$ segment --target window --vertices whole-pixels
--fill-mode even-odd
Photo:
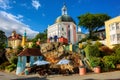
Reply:
[[[110,27],[110,31],[115,30],[115,26],[113,25],[116,23],[113,23],[109,25]]]
[[[116,25],[116,29],[120,29],[120,22],[117,22]]]
[[[62,31],[64,31],[64,28],[62,28]]]
[[[112,26],[112,30],[116,29],[114,28],[116,27]]]
[[[119,23],[116,23],[116,29],[119,29]]]
[[[68,25],[68,28],[70,28],[70,25]]]
[[[120,34],[117,34],[117,40],[120,40]]]
[[[115,41],[115,34],[114,34],[110,36],[110,39],[111,41]]]

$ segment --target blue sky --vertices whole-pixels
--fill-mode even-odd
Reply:
[[[57,17],[61,15],[61,9],[63,5],[64,1],[65,2],[68,10],[68,15],[70,15],[75,21],[78,25],[78,21],[77,17],[82,14],[88,13],[105,13],[112,17],[112,18],[120,15],[120,0],[85,0],[0,0],[0,29],[6,32],[6,36],[7,34],[8,36],[11,34],[12,30],[16,30],[18,33],[23,34],[23,33],[26,28],[27,33],[29,37],[33,37],[35,35],[39,32],[43,32],[46,28],[47,30],[48,25],[53,25]],[[82,28],[82,32],[86,32],[88,31]]]

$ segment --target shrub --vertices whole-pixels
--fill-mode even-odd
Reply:
[[[103,44],[101,42],[97,41],[93,44],[96,46],[101,47]]]
[[[88,59],[92,56],[93,57],[99,57],[100,55],[100,53],[98,47],[93,45],[87,45],[86,49],[85,47],[85,52],[86,56]]]
[[[118,63],[120,63],[120,48],[118,48],[117,50],[116,48],[115,54],[117,62]]]
[[[87,38],[82,38],[79,42],[79,43],[84,42],[88,40]]]
[[[10,63],[13,64],[17,64],[18,58],[17,56],[13,56],[10,60]]]
[[[16,65],[14,64],[12,64],[8,66],[7,65],[6,70],[10,72],[16,69]]]
[[[0,70],[5,70],[5,67],[11,64],[9,62],[5,62],[0,65]]]
[[[83,43],[82,45],[82,49],[86,48],[88,44],[86,43],[87,44]]]
[[[120,44],[116,44],[115,46],[114,44],[113,50],[116,51],[118,49],[120,49]]]
[[[108,56],[104,56],[103,59],[104,66],[105,70],[108,70],[116,68],[115,67],[116,61],[117,63],[116,56],[115,55],[112,55]]]
[[[91,57],[90,60],[90,65],[93,67],[100,66],[101,60],[100,58],[96,57]]]
[[[18,46],[17,49],[19,50],[23,50],[23,47],[22,46]]]
[[[18,55],[23,49],[23,47],[22,46],[19,46],[17,47],[18,51]]]
[[[92,45],[92,41],[90,40],[88,40],[86,41],[88,45]]]

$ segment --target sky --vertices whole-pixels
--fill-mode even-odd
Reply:
[[[120,0],[0,0],[0,30],[2,30],[7,34],[5,35],[10,36],[12,31],[15,30],[16,30],[16,32],[22,35],[26,29],[27,33],[27,36],[30,37],[34,37],[37,33],[42,32],[46,29],[47,29],[48,25],[50,25],[54,24],[55,21],[58,16],[61,16],[61,8],[62,8],[64,3],[66,4],[67,8],[68,15],[69,15],[73,18],[76,23],[77,26],[78,24],[78,19],[77,17],[83,14],[90,13],[94,14],[99,13],[103,13],[108,14],[112,18],[116,17],[120,15]],[[85,33],[88,31],[83,28],[81,28],[83,33]]]

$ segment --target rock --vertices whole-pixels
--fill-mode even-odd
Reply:
[[[61,45],[58,49],[58,53],[59,51],[60,53],[64,51],[64,47],[62,46]]]
[[[6,51],[5,55],[8,61],[10,61],[10,59],[14,56],[16,56],[21,52],[17,49],[8,49],[10,48],[6,49]]]

